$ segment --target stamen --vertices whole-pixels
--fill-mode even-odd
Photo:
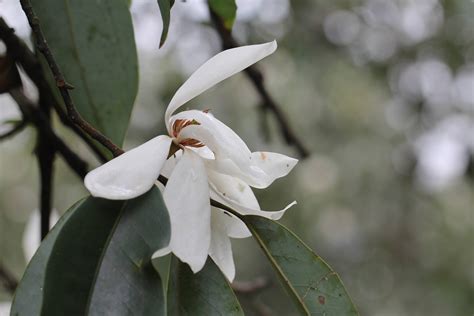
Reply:
[[[178,119],[173,122],[172,132],[172,136],[176,138],[177,138],[182,129],[190,125],[200,125],[200,123],[194,119],[187,120],[185,119]],[[199,141],[195,139],[189,138],[180,141],[178,145],[184,146],[200,148],[198,147],[204,147],[205,145]]]
[[[176,119],[173,124],[172,131],[173,137],[178,137],[179,134],[182,129],[190,125],[200,125],[200,123],[194,119],[190,120],[180,119]]]
[[[198,148],[200,147],[204,147],[205,145],[199,141],[195,139],[189,138],[185,139],[180,141],[180,145],[185,146]]]

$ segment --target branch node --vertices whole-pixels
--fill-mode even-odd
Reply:
[[[63,79],[58,79],[56,82],[56,86],[61,89],[63,88],[66,89],[70,90],[74,89],[74,86],[71,84],[67,82]]]

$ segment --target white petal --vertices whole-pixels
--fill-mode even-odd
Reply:
[[[283,209],[279,211],[263,211],[258,207],[253,207],[248,203],[249,199],[248,195],[240,194],[234,189],[243,182],[239,184],[239,180],[230,176],[216,173],[208,170],[209,178],[213,180],[209,181],[211,189],[211,198],[228,206],[243,215],[256,215],[275,220],[280,219],[284,214],[286,210],[296,204],[296,201],[291,203]]]
[[[10,315],[11,305],[12,303],[8,301],[2,301],[4,302],[0,302],[0,316],[6,316]]]
[[[184,151],[180,150],[173,155],[169,158],[168,158],[161,169],[160,174],[167,178],[169,178],[171,175],[179,160],[181,159],[183,152]]]
[[[235,276],[235,267],[232,253],[231,242],[226,232],[225,227],[220,226],[221,222],[220,217],[222,212],[213,208],[211,213],[212,233],[211,242],[209,252],[209,254],[212,259],[224,274],[231,283]]]
[[[198,140],[205,144],[214,154],[216,159],[228,157],[238,161],[250,161],[251,153],[244,141],[229,127],[217,119],[211,114],[196,110],[190,110],[179,113],[171,118],[171,123],[178,119],[191,120],[196,120],[200,125],[190,125],[182,129],[178,136],[178,141],[190,138]]]
[[[297,164],[298,160],[287,156],[282,154],[270,152],[252,152],[252,163],[256,166],[260,168],[268,175],[270,179],[276,179],[287,175],[293,168]]]
[[[251,233],[245,224],[245,223],[235,216],[231,214],[226,211],[219,209],[215,207],[211,207],[211,210],[213,218],[212,225],[211,229],[214,229],[214,225],[216,225],[223,228],[228,236],[232,238],[246,238],[251,236]]]
[[[261,168],[257,167],[252,164],[252,155],[247,146],[239,136],[230,128],[210,114],[195,110],[185,111],[173,116],[171,120],[172,122],[177,119],[196,120],[200,125],[190,125],[182,129],[178,136],[179,141],[190,138],[198,140],[207,146],[214,154],[215,159],[206,160],[206,164],[213,165],[214,169],[220,168],[218,171],[239,177],[251,185],[257,187],[262,187],[269,182],[268,176]]]
[[[251,160],[243,162],[238,162],[231,158],[218,159],[210,160],[206,160],[206,166],[208,169],[212,169],[220,173],[239,178],[252,187],[261,189],[266,188],[272,184],[275,180],[288,174],[299,160],[281,154],[275,153],[265,152],[265,156],[268,161],[263,161],[262,156],[262,152],[255,152],[251,154]]]
[[[169,213],[171,225],[171,236],[169,248],[181,261],[187,263],[195,273],[202,269],[206,261],[209,249],[211,236],[210,225],[210,209],[208,181],[203,161],[197,154],[190,150],[185,150],[182,157],[177,164],[164,190],[163,197]]]
[[[122,200],[134,198],[146,192],[153,186],[168,155],[171,142],[171,139],[167,136],[158,136],[133,149],[128,151],[93,170],[87,174],[84,181],[87,188],[93,196],[116,200]]]
[[[244,46],[226,50],[214,56],[196,70],[182,86],[176,92],[169,104],[165,114],[165,122],[169,122],[170,116],[181,106],[187,102],[220,82],[255,63],[274,52],[278,45],[273,41],[265,44]],[[170,127],[168,124],[168,132],[170,132]]]
[[[269,152],[253,152],[251,155],[251,159],[241,162],[231,158],[218,159],[205,161],[208,168],[216,170],[217,172],[237,177],[241,179],[251,186],[257,188],[265,188],[272,184],[277,179],[287,175],[294,167],[297,164],[298,160],[281,154]]]
[[[215,159],[211,159],[206,162],[208,166],[222,173],[238,177],[250,185],[257,188],[266,188],[275,180],[288,174],[296,164],[298,160],[281,154],[268,152],[257,152],[251,153],[244,141],[230,128],[210,114],[200,111],[194,110],[190,110],[179,113],[171,118],[172,124],[176,119],[187,120],[196,120],[200,125],[190,125],[182,129],[177,137],[179,141],[190,138],[198,140],[204,144],[214,152]]]
[[[40,219],[39,210],[35,209],[30,216],[26,225],[23,235],[22,243],[24,255],[27,263],[29,262],[35,253],[39,246],[41,242],[40,227]],[[58,213],[54,208],[51,213],[50,220],[50,229],[54,226],[59,219]]]
[[[168,255],[171,251],[172,250],[168,247],[166,247],[161,249],[160,249],[155,252],[152,256],[152,260],[153,259],[164,256]]]
[[[255,209],[260,209],[260,206],[256,197],[249,185],[240,179],[227,175],[216,172],[209,168],[207,169],[209,181],[213,187],[221,193],[225,197],[245,207]]]
[[[189,148],[199,155],[201,157],[205,159],[215,159],[215,155],[214,154],[207,146],[202,146],[204,147],[193,147]]]

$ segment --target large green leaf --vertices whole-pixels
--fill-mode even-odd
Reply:
[[[11,311],[11,315],[27,316],[40,314],[43,297],[44,278],[47,261],[51,253],[52,248],[61,230],[72,214],[79,208],[83,201],[79,201],[64,214],[42,242],[40,247],[31,260],[16,290]]]
[[[275,269],[288,293],[293,299],[302,315],[319,315],[332,316],[359,315],[336,272],[329,267],[326,263],[289,230],[280,224],[265,218],[254,216],[246,216],[245,220],[254,237]]]
[[[89,197],[71,216],[65,224],[53,247],[46,269],[42,315],[128,315],[132,314],[143,315],[163,315],[165,309],[164,296],[160,278],[152,266],[151,257],[154,251],[167,245],[169,241],[170,231],[168,214],[158,189],[154,188],[147,193],[131,201],[112,201]]]
[[[162,29],[162,33],[161,35],[159,47],[162,47],[166,40],[168,34],[170,21],[170,14],[171,9],[174,4],[175,0],[158,0],[158,3],[162,19],[163,28]]]
[[[221,19],[224,25],[228,30],[232,29],[236,16],[237,6],[234,0],[209,0],[208,2],[210,7],[215,14]]]
[[[57,0],[33,1],[33,6],[38,16],[46,38],[51,49],[68,82],[76,88],[70,92],[75,104],[82,116],[117,144],[121,145],[125,135],[138,87],[138,64],[131,18],[127,0],[93,0],[79,1]]]
[[[168,289],[168,315],[179,316],[187,315],[192,316],[224,315],[228,316],[237,315],[243,315],[242,309],[238,301],[227,280],[212,260],[208,258],[207,262],[202,270],[195,275],[187,264],[182,263],[174,256],[171,261]]]
[[[112,201],[90,197],[75,206],[64,215],[45,240],[33,258],[18,288],[13,305],[12,315],[127,315],[131,314],[148,315],[165,315],[165,299],[159,275],[151,265],[151,256],[154,251],[167,245],[169,241],[170,231],[169,217],[158,189],[154,188],[147,193],[131,201]]]

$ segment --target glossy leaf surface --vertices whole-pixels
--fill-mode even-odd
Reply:
[[[135,199],[127,201],[113,201],[89,197],[66,213],[45,240],[30,264],[20,285],[13,309],[13,315],[39,315],[41,310],[41,315],[127,315],[131,314],[148,315],[165,315],[165,300],[160,277],[151,264],[151,257],[154,251],[167,245],[169,241],[170,231],[169,218],[160,193],[156,187],[145,194]]]
[[[171,261],[168,288],[168,315],[178,316],[179,315],[199,316],[216,315],[244,315],[240,305],[230,285],[227,280],[213,261],[209,257],[202,271],[194,274],[187,264],[182,263],[174,255]]]
[[[52,248],[61,230],[72,214],[79,208],[83,201],[79,201],[64,214],[43,241],[28,265],[26,270],[16,290],[11,310],[11,315],[19,315],[21,316],[36,315],[40,314],[43,297],[44,278],[47,261],[51,253]]]
[[[138,90],[138,63],[132,23],[127,0],[81,1],[44,0],[42,1],[33,1],[33,6],[39,18],[45,36],[49,46],[67,81],[75,87],[70,92],[77,109],[85,119],[118,145],[122,144],[128,125],[135,98]],[[50,75],[53,91],[57,92],[56,84]],[[46,68],[46,72],[49,76],[52,72]],[[58,96],[58,100],[62,103],[62,99]]]

